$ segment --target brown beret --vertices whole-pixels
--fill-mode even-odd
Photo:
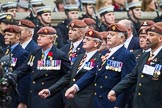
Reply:
[[[107,38],[108,32],[104,31],[105,32],[100,32],[100,36],[101,36],[103,40],[107,40]]]
[[[162,27],[160,23],[155,23],[155,24],[147,28],[147,32],[150,31],[161,34],[162,36]]]
[[[33,24],[34,23],[29,20],[22,19],[21,21],[20,19],[18,25],[23,26],[30,28],[35,28],[35,25]]]
[[[87,26],[87,24],[81,20],[75,20],[71,21],[71,23],[67,26],[70,27],[83,28]]]
[[[155,24],[155,22],[151,20],[146,20],[142,22],[141,25],[142,26],[150,26],[154,24]]]
[[[101,40],[102,40],[102,37],[101,37],[99,32],[94,30],[90,30],[86,32],[85,35],[86,36],[93,38],[97,38]]]
[[[88,25],[95,25],[96,24],[95,20],[94,20],[91,18],[84,18],[83,21]]]
[[[120,24],[116,23],[113,23],[115,24],[110,24],[112,25],[108,26],[108,31],[121,32],[126,33],[127,31],[126,27]]]
[[[56,34],[56,30],[52,27],[42,27],[42,29],[41,27],[37,33],[38,34],[51,35]]]
[[[17,33],[21,33],[21,28],[19,26],[15,25],[9,25],[5,30],[4,28],[4,32],[8,32]]]

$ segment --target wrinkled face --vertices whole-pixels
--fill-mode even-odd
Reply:
[[[94,12],[93,7],[93,5],[88,5],[84,6],[83,10],[84,8],[84,12],[87,12],[89,15],[93,16]]]
[[[14,18],[16,18],[16,13],[18,12],[17,8],[10,8],[12,9],[8,9],[6,12],[13,15]]]
[[[123,37],[124,36],[119,36],[119,33],[117,32],[112,31],[108,31],[107,40],[107,45],[110,49],[111,48],[115,47],[119,45],[123,42],[124,42]]]
[[[9,45],[11,41],[11,45],[13,45],[19,42],[20,36],[20,34],[13,33],[9,32],[5,32],[4,37],[6,46],[7,45]]]
[[[69,31],[68,36],[69,34],[69,40],[71,40],[73,42],[80,41],[78,40],[82,39],[82,37],[81,33],[82,33],[80,29],[81,28],[69,27]]]
[[[41,17],[43,21],[49,24],[51,23],[52,17],[50,11],[49,13],[45,13],[41,14]]]
[[[77,19],[78,19],[78,11],[69,11],[67,17],[68,15],[68,18],[72,20]]]
[[[87,50],[90,51],[96,49],[97,49],[98,43],[94,38],[87,36],[85,36],[83,40],[83,44],[82,48],[84,48],[87,52]]]
[[[155,49],[156,49],[162,37],[160,34],[154,32],[148,31],[148,35],[147,38],[150,45],[150,48]]]
[[[139,40],[140,48],[145,49],[143,50],[147,50],[149,47],[149,43],[147,39],[147,34],[139,34]]]
[[[105,16],[106,23],[112,24],[110,23],[115,23],[115,19],[114,12],[110,12],[108,13],[107,13],[103,16]]]
[[[53,36],[47,35],[39,34],[37,40],[38,47],[39,46],[42,48],[48,48],[52,45],[50,44],[53,44],[54,38]]]
[[[142,13],[141,8],[135,8],[132,10],[136,18],[141,19],[141,15]]]

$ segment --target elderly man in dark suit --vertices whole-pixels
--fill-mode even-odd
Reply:
[[[125,42],[124,43],[125,49],[126,47],[129,51],[130,49],[130,52],[133,52],[135,50],[140,49],[139,41],[139,37],[133,35],[133,22],[132,24],[131,20],[130,20],[125,19],[121,20],[117,23],[124,25],[126,27],[128,32],[127,33],[127,38]]]
[[[39,95],[44,98],[47,98],[48,96],[56,94],[56,92],[60,90],[66,86],[70,84],[70,86],[72,85],[84,75],[87,71],[92,69],[94,67],[97,62],[99,58],[99,53],[97,50],[99,47],[101,43],[101,37],[99,33],[99,32],[93,30],[89,30],[85,35],[85,37],[83,41],[83,48],[84,48],[86,52],[77,56],[76,61],[73,65],[72,67],[71,74],[67,75],[64,81],[63,81],[58,84],[54,84],[54,85],[47,89],[45,89],[39,92]],[[94,91],[93,85],[90,85],[89,87],[85,89],[81,92],[77,94],[77,95],[74,99],[67,102],[68,105],[67,106],[71,108],[92,108],[93,93]],[[62,85],[64,84],[65,86]],[[80,104],[83,103],[85,104]],[[82,96],[84,97],[81,97]]]
[[[91,108],[125,108],[126,103],[128,94],[124,93],[122,94],[118,97],[116,102],[110,102],[107,98],[107,93],[123,78],[129,73],[131,72],[131,71],[134,67],[136,63],[135,60],[136,62],[134,55],[129,52],[123,45],[125,38],[126,40],[126,36],[125,34],[127,31],[127,29],[123,26],[119,24],[111,24],[109,28],[108,27],[107,44],[109,46],[110,50],[103,51],[103,53],[102,53],[98,63],[93,69],[88,72],[70,88],[66,91],[65,96],[68,98],[73,98],[75,94],[80,92],[89,85],[94,83],[95,89],[94,96],[94,100],[93,107]]]
[[[5,29],[4,30],[4,34],[5,44],[8,45],[7,49],[5,49],[5,53],[7,56],[10,52],[11,54],[12,59],[11,64],[13,66],[13,70],[14,70],[23,64],[23,62],[27,59],[28,55],[28,52],[23,49],[19,43],[21,31],[20,27],[19,27],[15,25],[10,25]],[[23,103],[22,97],[18,97],[15,93],[15,96],[14,93],[12,97],[13,99],[12,98],[13,103],[12,108],[17,108],[18,105],[22,103]],[[20,90],[20,96],[21,94],[21,90],[23,90],[18,87],[19,92]],[[8,47],[11,45],[11,48]],[[21,108],[23,108],[22,106]]]
[[[161,85],[162,79],[162,38],[162,23],[158,24],[158,22],[147,29],[148,36],[147,37],[148,40],[150,45],[151,51],[149,52],[144,53],[141,57],[138,63],[132,72],[133,73],[128,74],[122,81],[113,88],[112,89],[108,94],[108,99],[112,101],[115,101],[117,96],[124,91],[132,86],[132,85],[137,84],[136,87],[135,95],[134,100],[133,108],[161,108],[162,106],[162,95],[161,93],[162,89]],[[150,101],[151,99],[151,103]]]
[[[71,40],[70,44],[68,44],[61,48],[61,50],[65,52],[67,55],[68,53],[69,59],[71,62],[72,63],[74,63],[76,59],[77,55],[78,55],[85,52],[86,51],[82,48],[84,35],[85,35],[86,29],[85,29],[87,25],[81,20],[74,20],[68,25],[69,27],[69,32],[68,34],[70,42]]]
[[[50,27],[42,27],[38,32],[38,36],[39,34],[37,41],[39,47],[40,45],[41,49],[39,49],[30,54],[29,58],[28,59],[20,68],[16,69],[15,73],[17,74],[18,78],[18,79],[22,77],[25,74],[23,73],[28,73],[29,71],[33,72],[31,74],[31,79],[32,81],[30,94],[31,96],[30,100],[31,102],[30,108],[54,108],[52,107],[62,108],[63,106],[61,92],[59,92],[54,96],[52,96],[45,100],[38,96],[38,92],[43,89],[45,88],[49,88],[50,86],[54,84],[61,79],[61,77],[68,73],[71,67],[70,62],[68,59],[67,54],[66,54],[57,48],[53,45],[56,38],[56,31],[54,28]]]
[[[19,20],[18,24],[21,29],[21,34],[20,43],[23,49],[24,49],[30,54],[34,51],[38,50],[40,48],[34,40],[32,39],[33,37],[35,25],[29,20],[27,20],[21,19],[23,20]],[[31,79],[30,74],[26,74],[23,78],[22,77],[20,81],[19,79],[19,88],[21,89],[20,91],[22,104],[18,105],[20,106],[24,106],[23,103],[24,104],[27,105],[28,103],[28,99],[30,84],[31,80],[30,82]],[[25,85],[27,86],[24,86]]]

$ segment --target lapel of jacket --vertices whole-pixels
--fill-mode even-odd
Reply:
[[[110,60],[115,60],[115,62],[118,57],[119,57],[120,53],[124,53],[123,52],[122,50],[126,48],[123,46],[117,50],[114,54],[109,57]],[[106,71],[106,67],[105,69],[106,66],[106,62],[101,69],[99,69],[97,70],[101,72],[98,72],[98,73],[95,80],[97,80],[100,76],[102,73]],[[103,62],[99,62],[101,63]],[[98,64],[100,65],[102,64]],[[100,67],[101,66],[99,66],[99,67]]]
[[[78,56],[77,57],[76,61],[73,65],[72,70],[72,76],[74,77],[76,74],[78,70],[78,67],[81,61],[84,56],[84,52],[83,54],[81,54]]]

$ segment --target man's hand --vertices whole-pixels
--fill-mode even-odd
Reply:
[[[67,99],[71,99],[74,98],[75,93],[76,95],[77,89],[74,84],[73,86],[66,90],[65,95],[65,96]]]
[[[49,90],[48,89],[44,89],[42,90],[37,94],[42,98],[46,98],[50,96],[51,95]]]
[[[23,103],[19,103],[17,108],[27,108],[27,105]]]
[[[108,93],[107,97],[109,100],[113,102],[116,101],[116,94],[114,90],[112,90]]]

